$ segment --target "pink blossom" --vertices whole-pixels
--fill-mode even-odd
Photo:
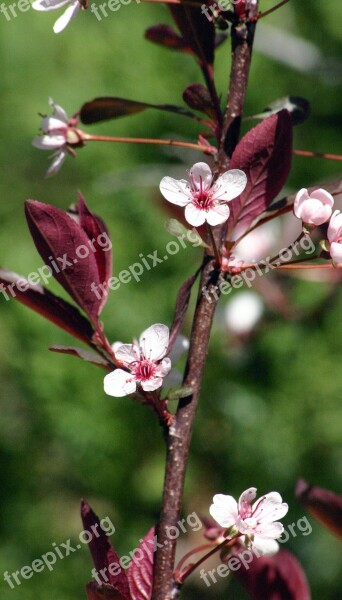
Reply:
[[[32,4],[32,8],[38,11],[49,11],[58,9],[64,6],[68,5],[65,11],[59,19],[55,23],[53,29],[54,33],[59,33],[64,30],[71,20],[76,16],[78,12],[82,7],[86,7],[86,3],[82,0],[35,0]]]
[[[332,213],[332,209],[334,202],[332,195],[328,192],[320,188],[313,191],[309,194],[308,189],[302,188],[297,194],[294,203],[294,212],[295,216],[302,220],[306,225],[316,226],[320,225],[328,220]]]
[[[176,180],[170,177],[164,177],[160,184],[160,190],[166,200],[172,203],[185,208],[185,219],[193,226],[197,227],[201,225],[206,221],[213,226],[223,223],[228,219],[230,212],[227,203],[241,194],[245,187],[247,182],[246,174],[237,168],[223,173],[213,184],[213,175],[209,166],[206,163],[200,162],[193,165],[190,171],[190,182],[183,180]]]
[[[50,98],[49,103],[53,110],[53,115],[48,117],[44,117],[41,124],[42,135],[37,136],[32,142],[33,146],[43,150],[55,150],[52,156],[53,161],[47,172],[47,176],[51,176],[57,173],[61,167],[68,153],[75,156],[72,146],[77,146],[82,145],[82,141],[80,137],[80,132],[75,129],[75,119],[69,119],[63,108],[58,105]]]
[[[342,264],[342,214],[340,210],[336,210],[333,214],[330,220],[327,233],[328,237],[329,245],[329,249],[331,257],[336,264]]]
[[[116,359],[126,370],[119,368],[107,375],[104,379],[104,390],[109,395],[117,397],[122,397],[134,393],[139,385],[146,392],[154,391],[162,386],[164,377],[168,374],[171,368],[171,362],[170,358],[166,357],[169,341],[169,331],[168,327],[162,324],[156,324],[151,326],[142,333],[139,340],[134,340],[133,344],[123,344],[116,342],[113,346]]]
[[[272,492],[265,495],[252,504],[251,503],[256,497],[257,489],[252,487],[242,493],[237,504],[232,496],[220,494],[215,495],[213,499],[213,503],[210,508],[210,514],[220,526],[226,529],[234,528],[238,534],[245,536],[245,544],[251,543],[261,550],[263,554],[274,554],[278,549],[278,545],[275,539],[279,538],[282,534],[284,529],[282,524],[274,521],[283,517],[288,512],[288,505],[282,502],[280,494],[276,492]]]

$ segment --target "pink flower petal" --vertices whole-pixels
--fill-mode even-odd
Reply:
[[[122,344],[118,347],[115,343],[116,349],[114,350],[116,359],[124,364],[128,366],[129,365],[137,360],[137,351],[134,350],[134,345],[132,344]]]
[[[310,196],[315,199],[319,200],[322,204],[332,207],[333,207],[334,203],[334,199],[332,195],[328,192],[325,190],[321,188],[318,189],[313,191]]]
[[[169,342],[169,331],[168,327],[162,324],[155,324],[150,327],[143,332],[140,337],[139,343],[141,347],[145,357],[149,360],[156,361],[162,359],[166,354]]]
[[[255,502],[252,507],[252,513],[254,518],[260,521],[266,522],[268,523],[276,520],[281,518],[288,513],[288,506],[286,503],[282,503],[282,499],[279,493],[275,492],[271,492]]]
[[[171,360],[169,357],[165,357],[158,366],[156,370],[156,376],[161,377],[165,377],[170,372],[171,368]]]
[[[143,390],[148,392],[149,391],[153,391],[161,387],[163,383],[163,379],[159,377],[155,377],[143,382],[140,384]]]
[[[233,526],[236,522],[238,518],[238,506],[236,501],[232,496],[220,494],[216,494],[213,498],[213,504],[210,506],[209,511],[211,515],[220,526],[226,528]]]
[[[132,393],[136,392],[136,382],[132,375],[120,369],[115,370],[104,377],[104,390],[106,394],[116,397],[123,397]]]
[[[43,150],[47,150],[56,149],[61,147],[65,145],[65,137],[60,135],[53,136],[47,135],[41,135],[43,136],[38,136],[33,140],[32,144],[33,146]]]
[[[199,227],[201,225],[205,222],[207,213],[203,210],[197,207],[191,202],[186,206],[185,211],[185,218],[189,224],[190,224],[195,227]]]
[[[252,501],[256,498],[257,490],[257,488],[253,487],[251,487],[243,492],[240,496],[238,503],[238,504],[239,515],[243,518],[244,518],[246,514],[248,517],[251,513],[252,509],[251,510],[251,505]]]
[[[332,242],[330,245],[330,249],[329,249],[331,257],[336,264],[342,264],[342,243],[340,243]]]
[[[76,0],[72,5],[68,7],[61,17],[55,22],[53,29],[54,33],[59,33],[65,29],[70,22],[77,14],[80,9],[81,5],[80,6],[79,0]]]
[[[206,218],[207,222],[212,226],[215,226],[224,222],[228,220],[230,212],[230,211],[229,207],[225,204],[221,204],[223,205],[218,205],[208,211]]]
[[[206,190],[210,188],[212,181],[212,172],[208,164],[203,162],[195,163],[190,170],[190,176],[193,187],[197,190],[201,189]]]
[[[235,198],[241,194],[245,188],[247,183],[247,178],[244,172],[238,169],[233,169],[226,172],[219,177],[215,183],[213,187],[214,188],[213,199],[217,199],[225,202],[229,201]]]
[[[54,159],[47,172],[46,175],[48,177],[55,175],[60,169],[65,159],[67,154],[66,150],[62,149],[54,155]]]
[[[330,220],[328,228],[328,238],[329,242],[335,242],[339,238],[342,233],[342,213],[338,210],[336,210],[333,214]]]
[[[183,207],[187,205],[191,200],[190,187],[188,182],[184,180],[176,180],[170,177],[164,177],[161,181],[160,186],[160,190],[165,199],[170,202],[176,205]]]

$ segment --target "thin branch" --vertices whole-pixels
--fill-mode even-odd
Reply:
[[[169,140],[148,138],[114,137],[109,136],[105,136],[86,134],[82,131],[82,141],[88,142],[91,141],[110,142],[117,143],[128,143],[145,144],[162,145],[173,146],[192,149],[197,150],[203,152],[207,154],[212,154],[216,151],[214,147],[209,146],[202,144],[196,144],[192,143],[173,140]]]
[[[289,0],[283,0],[268,10],[264,12],[258,13],[257,18],[258,20],[270,14],[281,7],[289,2]]]
[[[292,152],[294,155],[310,157],[323,158],[331,160],[340,161],[342,161],[342,155],[338,155],[326,153],[316,152],[301,150],[293,150]]]
[[[170,527],[177,526],[180,514],[186,470],[193,427],[207,354],[213,318],[219,297],[217,287],[222,279],[222,275],[214,266],[208,249],[204,255],[202,273],[190,340],[190,346],[183,385],[193,388],[192,395],[179,401],[174,423],[167,432],[167,454],[162,506],[159,523],[157,528],[158,546],[155,556],[152,600],[178,600],[180,593],[179,585],[174,581],[173,576],[176,546],[176,540],[170,540],[168,533]],[[221,138],[218,154],[217,174],[224,172],[229,161],[229,151],[233,151],[238,141],[240,126],[247,86],[255,24],[250,22],[243,27],[243,35],[241,35],[241,24],[233,23],[231,32],[233,48],[229,95],[229,99],[224,120],[224,132]],[[215,228],[214,233],[216,245],[220,247],[226,233],[227,224]],[[226,142],[228,134],[230,138],[228,153]]]

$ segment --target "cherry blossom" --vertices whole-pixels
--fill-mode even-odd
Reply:
[[[300,219],[306,224],[312,226],[316,226],[320,225],[328,220],[332,213],[332,208],[334,203],[334,199],[330,193],[325,190],[320,188],[313,191],[309,194],[308,189],[302,188],[297,194],[294,203],[294,213],[296,217]]]
[[[336,210],[333,214],[331,218],[329,223],[328,230],[329,250],[331,257],[336,264],[342,264],[342,211]]]
[[[50,98],[49,103],[53,110],[53,115],[48,117],[44,117],[41,124],[42,135],[37,136],[32,142],[33,146],[43,150],[55,150],[52,156],[53,161],[47,172],[47,176],[51,176],[57,173],[60,169],[68,153],[75,156],[72,146],[78,146],[82,145],[82,141],[79,130],[75,129],[76,119],[69,119],[63,108],[58,105]]]
[[[160,191],[167,201],[185,208],[185,218],[189,224],[196,227],[200,226],[206,221],[213,226],[223,223],[228,219],[230,212],[227,203],[241,194],[245,187],[247,182],[246,174],[237,168],[223,173],[213,184],[213,175],[209,166],[206,163],[200,162],[193,165],[189,173],[190,177],[190,181],[182,180],[176,180],[170,177],[164,177],[160,184]]]
[[[210,514],[220,526],[226,529],[233,528],[233,535],[239,534],[245,536],[244,542],[248,545],[250,543],[264,554],[272,554],[278,551],[278,544],[274,541],[281,536],[284,529],[282,524],[276,520],[281,518],[288,512],[288,505],[282,502],[280,494],[276,492],[270,492],[251,504],[256,497],[257,489],[252,487],[242,493],[237,504],[232,496],[220,494],[215,495],[213,499],[213,503],[210,508]]]
[[[53,30],[56,34],[64,30],[71,20],[77,15],[78,11],[82,8],[87,8],[87,3],[83,0],[35,0],[32,4],[32,8],[38,11],[42,11],[42,12],[54,10],[61,8],[64,6],[68,5],[65,11],[62,16],[58,18],[54,25]]]
[[[145,392],[150,392],[156,390],[162,386],[164,377],[168,374],[171,368],[171,359],[166,357],[169,341],[169,331],[168,327],[162,324],[154,324],[144,331],[141,335],[139,341],[134,339],[133,344],[123,344],[116,342],[113,346],[116,360],[127,370],[119,368],[107,375],[104,379],[104,390],[109,395],[117,397],[122,397],[134,393],[139,385]]]

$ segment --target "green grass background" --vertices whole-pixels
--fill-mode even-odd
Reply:
[[[82,529],[79,517],[79,498],[86,497],[99,515],[110,517],[117,528],[112,540],[120,554],[130,552],[158,516],[163,476],[164,450],[161,432],[154,416],[145,408],[126,400],[104,396],[101,370],[70,357],[49,353],[48,344],[70,344],[72,338],[19,304],[1,299],[0,516],[0,597],[12,600],[82,600],[92,566],[86,546],[55,566],[54,572],[43,571],[12,591],[2,579],[3,571],[15,571],[71,537],[74,542]],[[20,13],[8,23],[0,12],[1,91],[0,265],[26,275],[42,265],[25,224],[23,201],[30,197],[66,209],[81,189],[90,207],[106,220],[113,240],[114,275],[137,260],[138,255],[164,249],[171,236],[163,228],[165,214],[157,203],[160,177],[180,173],[201,157],[191,152],[147,146],[92,144],[78,152],[77,159],[68,158],[57,177],[44,180],[48,155],[30,146],[50,96],[71,114],[94,96],[114,95],[159,103],[180,103],[183,88],[202,79],[193,59],[163,49],[143,40],[146,27],[159,22],[172,23],[164,6],[131,3],[100,22],[89,11],[81,15],[58,37],[51,30],[57,14]],[[184,502],[184,515],[194,511],[206,516],[214,492],[238,494],[253,484],[262,492],[278,489],[291,507],[284,521],[288,526],[304,514],[294,498],[293,488],[297,477],[336,491],[341,490],[341,293],[315,320],[290,322],[270,312],[247,348],[243,359],[236,360],[229,335],[218,319],[214,328],[192,446]],[[295,130],[295,147],[342,154],[341,129],[341,8],[339,0],[302,2],[294,0],[270,17],[267,24],[313,43],[330,68],[304,73],[257,52],[254,56],[245,114],[258,113],[268,102],[287,94],[305,96],[312,104],[311,119]],[[201,252],[190,247],[154,270],[145,273],[140,283],[129,283],[112,293],[102,316],[109,339],[128,341],[153,322],[171,323],[177,288],[198,266]],[[331,600],[339,598],[340,547],[337,540],[312,520],[313,534],[292,539],[287,545],[301,560],[310,582],[313,598]],[[101,134],[118,135],[195,138],[199,128],[181,117],[149,111],[138,116],[88,128]],[[295,157],[287,188],[291,191],[340,176],[339,163]],[[244,592],[233,582],[228,594],[227,581],[208,590],[194,577],[184,591],[184,598],[245,598]],[[289,285],[292,300],[305,308],[320,296],[320,284],[300,281]],[[229,45],[223,45],[216,55],[217,86],[224,97],[229,70]],[[199,535],[180,540],[183,549],[203,538]],[[184,334],[190,333],[191,310],[184,325]],[[269,8],[274,2],[263,0],[260,8]],[[51,283],[48,289],[60,293],[57,283]]]

